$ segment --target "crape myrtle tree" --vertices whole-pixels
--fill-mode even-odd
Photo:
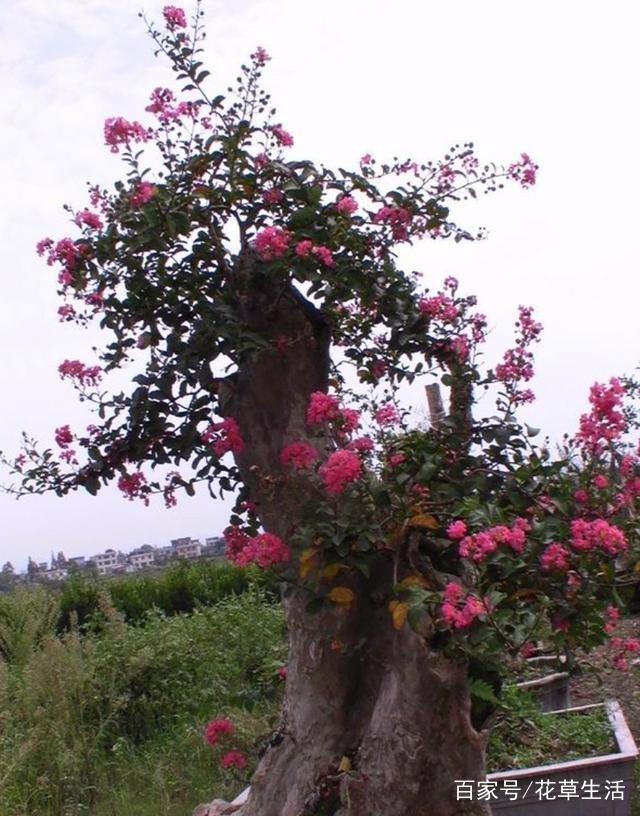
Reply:
[[[58,369],[96,413],[84,433],[66,425],[56,428],[54,449],[43,449],[25,435],[22,453],[10,459],[16,493],[97,491],[114,480],[128,499],[146,502],[159,493],[170,507],[202,481],[213,497],[236,490],[237,501],[226,536],[228,558],[279,571],[289,634],[288,668],[281,724],[257,767],[243,816],[441,816],[489,813],[486,802],[456,801],[455,781],[484,779],[488,716],[497,701],[505,656],[516,655],[544,632],[560,652],[592,647],[611,635],[612,660],[622,669],[639,643],[614,637],[619,604],[616,587],[631,566],[640,484],[638,450],[629,442],[636,385],[630,378],[594,385],[579,429],[554,456],[515,415],[521,404],[531,401],[532,349],[542,330],[529,308],[520,307],[513,347],[491,366],[482,363],[487,320],[451,277],[429,292],[420,275],[400,270],[396,252],[420,239],[478,239],[452,220],[452,207],[509,183],[533,186],[537,167],[526,154],[506,167],[480,164],[472,144],[457,145],[438,161],[393,160],[384,164],[365,154],[355,170],[333,169],[289,157],[293,142],[259,83],[269,55],[258,47],[226,95],[213,95],[201,60],[203,33],[199,4],[190,21],[181,8],[166,6],[161,28],[148,23],[150,35],[176,74],[177,89],[155,88],[141,121],[113,117],[104,123],[105,144],[124,160],[125,174],[111,190],[90,186],[90,208],[68,211],[79,232],[73,237],[41,240],[37,249],[59,273],[60,319],[85,325],[95,321],[109,338],[95,360],[64,360]],[[404,383],[437,381],[446,389],[447,408],[416,424],[398,399]],[[130,371],[130,387],[114,394],[106,385],[115,368]],[[474,399],[486,391],[496,403],[494,416],[474,416]]]

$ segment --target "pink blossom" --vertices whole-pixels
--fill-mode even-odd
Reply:
[[[599,474],[594,477],[593,482],[593,486],[598,489],[605,489],[609,486],[609,482],[606,476]]]
[[[271,60],[270,54],[265,50],[262,46],[257,47],[255,52],[250,55],[252,60],[259,66],[265,66],[266,62]]]
[[[396,407],[391,403],[386,403],[374,412],[374,420],[382,427],[397,424],[400,420],[400,416]]]
[[[187,25],[187,21],[184,9],[174,6],[169,5],[164,7],[163,14],[167,28],[172,31],[178,28],[185,28]]]
[[[509,166],[508,171],[508,175],[513,179],[519,182],[523,188],[532,187],[536,182],[536,173],[539,168],[526,153],[522,153],[520,161]]]
[[[211,746],[216,745],[220,736],[223,735],[232,735],[235,731],[235,727],[231,721],[223,718],[224,719],[215,719],[211,721],[205,726],[203,735],[206,742]]]
[[[374,160],[370,153],[366,153],[368,154],[363,155],[360,160],[360,165],[362,166],[366,166],[372,164]]]
[[[408,239],[408,227],[412,220],[411,215],[406,208],[395,206],[384,206],[373,216],[373,223],[378,224],[385,224],[391,227],[392,238],[397,241],[404,241]]]
[[[244,441],[241,435],[238,424],[235,419],[229,417],[224,419],[220,422],[211,424],[201,435],[202,441],[208,445],[212,445],[216,456],[220,457],[228,452],[241,453],[244,449]]]
[[[74,221],[77,226],[82,226],[83,224],[93,229],[102,229],[103,224],[102,221],[98,215],[85,208],[85,209],[75,215]]]
[[[611,378],[608,385],[597,383],[591,386],[589,400],[592,406],[589,414],[582,415],[580,419],[579,431],[576,435],[576,441],[592,453],[599,453],[611,442],[623,435],[627,429],[627,423],[622,410],[624,393],[624,388],[617,378]]]
[[[374,448],[374,444],[370,437],[366,436],[364,437],[360,437],[353,440],[347,445],[347,449],[350,450],[365,454],[371,452]]]
[[[102,293],[98,291],[88,293],[84,298],[86,304],[92,306],[96,309],[103,307],[104,302],[104,297]]]
[[[533,656],[537,652],[537,648],[536,644],[532,641],[527,641],[521,646],[520,651],[521,656],[526,659]]]
[[[340,410],[338,401],[335,397],[322,392],[315,392],[311,394],[307,414],[307,423],[312,426],[320,424],[337,419],[340,415]]]
[[[358,410],[350,408],[340,408],[340,415],[341,431],[346,434],[350,434],[357,430],[360,425],[361,417]]]
[[[359,456],[354,451],[346,450],[340,450],[332,453],[319,471],[327,492],[331,495],[340,495],[348,485],[356,481],[362,474],[362,463]]]
[[[128,500],[132,501],[137,498],[141,498],[147,506],[149,504],[147,483],[146,478],[142,472],[139,471],[134,473],[124,475],[118,481],[118,488]]]
[[[67,448],[72,443],[73,439],[73,434],[70,430],[69,425],[65,425],[55,429],[55,440],[59,447],[63,448]]]
[[[253,562],[263,569],[267,569],[278,563],[283,563],[291,559],[291,553],[287,545],[277,536],[271,533],[263,533],[251,538],[237,528],[232,527],[225,531],[226,551],[227,558],[238,566],[247,566]]]
[[[497,551],[500,546],[507,546],[519,555],[524,551],[526,544],[526,533],[530,531],[530,526],[526,519],[518,518],[510,528],[504,525],[499,525],[472,535],[468,535],[462,538],[459,547],[459,553],[463,558],[467,558],[479,563],[483,561],[491,554]]]
[[[294,140],[291,134],[284,129],[282,125],[278,124],[271,127],[270,129],[275,138],[277,143],[281,146],[288,147],[294,145]]]
[[[401,453],[396,453],[390,455],[387,460],[388,463],[391,468],[395,468],[402,464],[406,461],[406,456]]]
[[[575,501],[581,504],[586,504],[589,499],[587,492],[583,489],[575,490],[574,497]]]
[[[255,240],[255,248],[261,260],[267,262],[275,260],[284,256],[288,249],[291,238],[291,234],[286,230],[279,227],[266,227],[257,234]]]
[[[569,569],[570,563],[570,554],[566,547],[558,543],[551,543],[542,554],[540,560],[542,569],[546,572],[565,572]]]
[[[37,242],[36,247],[37,254],[40,256],[43,256],[45,252],[53,247],[54,243],[52,239],[47,237],[48,238],[44,238]]]
[[[284,196],[284,192],[279,189],[273,188],[264,191],[262,197],[263,202],[267,206],[273,206],[279,204],[283,200]]]
[[[282,680],[286,680],[287,676],[287,666],[283,666],[278,668],[277,673],[280,679]]]
[[[330,268],[336,266],[330,249],[324,246],[314,246],[311,251],[312,255],[318,259],[323,265]]]
[[[610,605],[606,608],[605,618],[605,622],[603,629],[606,634],[611,635],[618,623],[620,618],[620,614],[617,607]]]
[[[318,458],[318,453],[311,445],[305,442],[294,442],[284,448],[281,453],[280,460],[283,465],[290,466],[296,470],[304,470],[310,468]]]
[[[464,521],[460,520],[456,520],[456,521],[450,524],[447,529],[447,536],[453,541],[458,541],[465,537],[467,533],[467,527]]]
[[[68,378],[74,380],[79,384],[83,386],[89,385],[94,387],[101,380],[102,372],[98,366],[88,367],[79,361],[73,361],[65,360],[58,368],[61,379]]]
[[[64,304],[58,308],[57,312],[59,316],[60,322],[65,322],[72,321],[76,316],[76,312],[73,306],[69,304]]]
[[[261,170],[265,168],[269,163],[269,158],[266,153],[262,152],[256,156],[254,160],[257,170]]]
[[[453,322],[459,315],[460,311],[452,299],[443,294],[428,298],[422,298],[418,303],[419,311],[432,319],[434,318],[439,319],[445,322]]]
[[[443,593],[443,601],[441,612],[443,619],[451,628],[456,629],[468,628],[479,618],[489,611],[489,603],[487,599],[481,600],[475,596],[466,594],[466,592],[459,583],[452,581],[445,586]]]
[[[149,202],[157,192],[157,187],[149,181],[139,181],[130,197],[131,207],[141,207]]]
[[[306,239],[299,242],[296,246],[295,252],[298,257],[305,258],[309,257],[313,248],[313,241]]]
[[[247,765],[247,758],[242,752],[235,750],[227,752],[223,755],[220,761],[221,767],[226,769],[234,767],[242,771]]]
[[[618,528],[603,519],[588,521],[584,519],[575,519],[571,524],[571,544],[575,551],[585,553],[598,550],[612,557],[626,551],[628,545],[624,533]]]
[[[104,134],[105,144],[110,147],[111,152],[118,153],[120,145],[129,145],[130,142],[137,142],[146,141],[150,138],[151,134],[150,130],[146,129],[137,122],[130,122],[122,117],[116,117],[106,119],[104,126]]]
[[[346,216],[350,216],[358,210],[358,205],[355,199],[348,195],[344,195],[337,200],[335,206],[336,210],[342,215]]]

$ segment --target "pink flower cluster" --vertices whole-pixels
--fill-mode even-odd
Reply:
[[[73,441],[73,434],[70,429],[69,425],[59,427],[55,429],[55,440],[57,445],[62,448],[68,448]]]
[[[559,572],[563,573],[567,572],[570,566],[570,559],[571,555],[568,549],[560,543],[552,543],[546,547],[540,558],[541,567],[546,572]]]
[[[47,264],[50,266],[57,262],[63,266],[63,269],[59,275],[58,281],[61,285],[66,286],[71,285],[73,278],[73,274],[77,269],[86,250],[82,245],[78,245],[70,238],[64,238],[56,242],[49,238],[41,239],[36,245],[37,254],[42,256],[47,252]]]
[[[69,378],[73,380],[81,386],[95,386],[100,381],[102,374],[101,369],[97,366],[89,367],[77,360],[72,361],[66,360],[59,365],[58,369],[61,379]]]
[[[483,601],[476,597],[467,593],[459,583],[452,581],[445,586],[443,593],[443,603],[441,608],[442,618],[451,628],[456,629],[468,628],[477,619],[489,611],[488,601]]]
[[[163,14],[167,27],[172,31],[178,28],[185,28],[187,25],[187,21],[185,13],[183,9],[179,7],[169,5],[164,7]]]
[[[220,736],[223,735],[231,735],[235,732],[235,728],[233,724],[229,719],[222,718],[210,721],[205,727],[203,737],[207,744],[213,747],[217,744]]]
[[[231,418],[225,418],[221,422],[213,423],[202,433],[201,438],[204,443],[208,445],[212,445],[216,456],[221,457],[228,452],[241,453],[244,448],[244,441],[241,435],[239,427],[235,419]]]
[[[267,51],[261,46],[257,47],[255,52],[250,55],[252,60],[259,66],[264,66],[266,62],[271,60],[271,58]]]
[[[613,637],[610,642],[611,651],[615,652],[612,658],[612,663],[615,668],[621,671],[627,671],[629,667],[627,655],[632,654],[636,654],[640,652],[640,640],[635,638],[625,638]]]
[[[575,519],[571,524],[571,545],[577,552],[591,552],[598,550],[612,557],[626,551],[628,545],[624,533],[618,528],[603,519],[588,521],[584,519]]]
[[[197,106],[190,102],[180,102],[175,106],[176,98],[171,89],[158,87],[151,92],[151,104],[145,108],[146,111],[155,114],[160,122],[164,124],[177,120],[184,116],[195,118],[197,114]]]
[[[102,229],[103,224],[101,218],[95,213],[85,208],[85,209],[77,213],[74,218],[74,221],[77,226],[82,226],[83,224],[93,229]]]
[[[325,267],[334,267],[335,263],[330,249],[324,246],[315,245],[309,240],[303,240],[297,244],[295,252],[298,257],[304,258],[313,257],[320,261]]]
[[[460,312],[459,308],[450,297],[441,293],[435,296],[427,298],[422,298],[418,303],[419,311],[431,319],[439,319],[445,322],[452,322],[458,317]]]
[[[156,186],[150,182],[142,181],[137,184],[132,193],[130,201],[132,207],[137,208],[142,206],[150,201],[157,191]]]
[[[392,237],[397,241],[404,241],[408,240],[408,228],[412,220],[411,215],[406,208],[395,206],[384,206],[373,216],[373,223],[388,225],[391,229]]]
[[[288,250],[291,238],[291,233],[286,230],[279,227],[266,227],[257,233],[255,240],[255,248],[261,260],[267,262],[273,261],[284,256]]]
[[[335,208],[341,215],[350,216],[357,211],[358,205],[355,199],[348,195],[342,196],[336,201]]]
[[[137,498],[142,498],[146,506],[149,504],[147,481],[143,473],[137,472],[125,475],[120,478],[118,482],[118,488],[128,500],[132,501]]]
[[[269,207],[279,204],[283,200],[284,196],[284,192],[281,190],[276,188],[272,188],[264,191],[262,195],[262,199],[265,205]]]
[[[262,533],[252,538],[237,527],[231,526],[224,532],[227,559],[238,566],[246,566],[253,563],[264,569],[269,568],[275,564],[282,563],[290,560],[292,554],[286,544],[277,536],[271,533]]]
[[[538,342],[543,325],[533,319],[533,310],[529,307],[519,306],[519,318],[516,324],[518,331],[518,336],[515,347],[505,352],[502,363],[498,364],[495,369],[496,378],[507,386],[514,403],[519,404],[530,402],[535,398],[533,394],[529,389],[519,390],[518,385],[522,382],[528,382],[534,377],[533,360],[533,354],[530,350],[531,343]]]
[[[589,400],[592,407],[590,413],[582,415],[580,419],[579,430],[576,436],[577,442],[585,447],[590,453],[599,453],[611,442],[621,437],[627,429],[627,423],[622,410],[625,391],[623,386],[617,378],[611,378],[608,385],[595,383],[591,386]]]
[[[122,117],[116,117],[106,119],[104,126],[104,134],[105,144],[110,147],[111,152],[118,153],[120,145],[129,145],[130,142],[138,142],[147,141],[151,136],[151,131],[144,128],[138,121],[130,122]]]
[[[459,554],[463,557],[479,563],[483,561],[491,554],[497,551],[498,547],[503,546],[511,548],[515,553],[520,554],[524,551],[526,544],[526,535],[531,529],[529,522],[523,518],[517,518],[511,527],[499,525],[472,535],[465,536],[460,542],[459,549]],[[459,533],[461,528],[455,531]]]
[[[374,412],[374,420],[382,427],[394,425],[400,421],[400,415],[396,407],[391,403],[386,403]]]
[[[247,765],[247,759],[244,753],[236,750],[227,752],[223,755],[220,761],[220,766],[225,769],[234,768],[241,770],[245,769]]]
[[[294,442],[282,449],[280,458],[281,462],[284,466],[289,466],[298,471],[308,469],[314,464],[318,457],[317,451],[309,444],[305,442]]]
[[[508,169],[508,175],[513,179],[519,182],[523,188],[532,187],[536,182],[536,173],[539,168],[526,153],[522,153],[520,161],[516,163],[511,164]]]
[[[619,623],[620,613],[617,607],[610,605],[606,608],[605,618],[605,622],[603,629],[606,634],[611,635]]]
[[[333,452],[321,467],[319,472],[328,494],[336,496],[342,494],[346,487],[356,481],[361,476],[363,469],[361,459],[355,451],[345,449]]]
[[[312,426],[335,420],[339,418],[341,413],[339,403],[336,397],[330,395],[323,392],[315,392],[311,394],[309,404],[307,411],[307,423]]]
[[[271,132],[275,138],[277,143],[281,146],[288,147],[293,146],[294,142],[292,135],[283,128],[281,124],[270,127]]]
[[[459,541],[465,537],[467,533],[467,527],[464,521],[460,520],[455,520],[457,521],[451,523],[447,528],[447,536],[453,541]]]

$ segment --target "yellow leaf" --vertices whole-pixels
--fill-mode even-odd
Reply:
[[[415,527],[432,530],[436,530],[439,526],[439,525],[435,517],[429,514],[418,514],[409,519],[408,524],[409,527]]]
[[[393,625],[396,630],[400,630],[403,626],[407,618],[409,607],[408,603],[393,600],[389,602],[388,608],[391,614]]]
[[[301,579],[303,579],[311,572],[314,567],[317,556],[317,551],[312,548],[308,548],[301,552],[299,563],[299,574]]]
[[[352,764],[350,758],[346,756],[343,756],[338,767],[338,771],[344,773],[348,773],[352,768]]]
[[[398,587],[403,589],[417,586],[427,588],[429,584],[425,577],[416,573],[405,578],[399,583]]]
[[[328,596],[331,601],[336,604],[346,606],[351,606],[355,599],[355,593],[350,589],[343,586],[337,586],[330,591]]]
[[[640,561],[638,561],[634,566],[634,567],[633,571],[636,573],[640,573]]]
[[[338,562],[333,562],[325,567],[321,572],[321,576],[326,579],[331,580],[342,570],[347,568],[345,564]]]

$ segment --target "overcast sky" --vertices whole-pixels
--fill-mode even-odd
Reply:
[[[466,226],[486,225],[490,233],[487,242],[461,245],[427,242],[413,249],[408,262],[436,287],[448,273],[458,276],[466,293],[477,293],[494,329],[486,350],[491,361],[509,344],[517,304],[532,304],[546,328],[537,353],[536,401],[525,417],[553,436],[574,430],[592,382],[635,369],[640,355],[637,199],[640,188],[637,31],[640,14],[634,2],[552,2],[395,0],[392,4],[358,0],[324,0],[320,3],[291,0],[205,0],[208,28],[208,57],[216,90],[224,91],[246,56],[260,44],[273,55],[265,76],[283,123],[296,137],[291,157],[310,158],[332,165],[355,163],[361,155],[438,158],[452,143],[473,140],[482,159],[508,163],[527,150],[541,166],[537,188],[524,192],[515,186],[468,209]],[[0,334],[0,449],[16,452],[22,428],[51,445],[55,426],[83,427],[91,420],[70,386],[58,379],[57,366],[64,358],[89,360],[92,335],[58,321],[55,275],[33,252],[38,238],[70,234],[62,203],[86,206],[86,180],[110,185],[122,168],[103,143],[102,122],[111,115],[143,120],[150,90],[171,81],[168,69],[156,59],[132,0],[20,0],[1,19],[0,81],[3,101],[0,133],[1,223]],[[71,555],[95,553],[109,546],[126,550],[147,543],[159,545],[178,535],[217,535],[225,525],[227,508],[202,494],[167,512],[158,499],[150,508],[125,501],[114,486],[97,496],[0,498],[0,559],[23,569],[28,555],[43,561],[53,549]],[[143,8],[158,19],[164,3],[149,0]]]

